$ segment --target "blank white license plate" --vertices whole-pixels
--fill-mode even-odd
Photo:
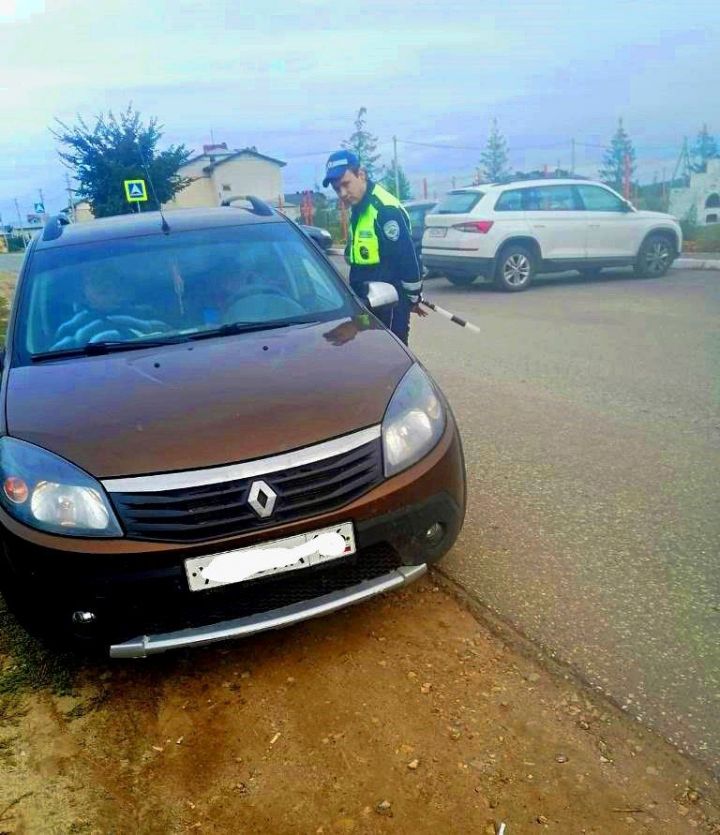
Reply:
[[[446,237],[447,233],[447,228],[430,227],[429,232],[429,237],[435,237],[439,238]]]
[[[345,552],[339,557],[331,557],[323,556],[316,552],[300,559],[296,562],[279,568],[273,567],[259,571],[239,582],[244,582],[266,576],[298,570],[322,563],[345,558],[357,551],[352,522],[346,522],[339,525],[312,531],[284,539],[274,540],[235,550],[187,559],[184,564],[190,590],[197,591],[229,584],[225,582],[216,582],[204,577],[202,571],[218,556],[231,556],[241,561],[244,553],[281,548],[296,548],[325,533],[339,533],[346,542]]]

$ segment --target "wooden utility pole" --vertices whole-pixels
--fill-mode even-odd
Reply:
[[[14,198],[14,204],[16,209],[18,220],[18,232],[23,242],[23,246],[26,246],[28,241],[23,230],[23,223],[19,203],[17,199],[18,198]]]

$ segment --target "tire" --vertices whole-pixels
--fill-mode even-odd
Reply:
[[[527,289],[533,281],[536,272],[535,257],[534,253],[528,248],[519,244],[511,244],[502,250],[497,259],[495,269],[494,282],[497,288],[506,292],[519,292]]]
[[[674,260],[675,254],[673,244],[666,236],[658,234],[651,234],[643,243],[639,251],[634,268],[635,276],[639,278],[659,278],[665,276]]]
[[[478,276],[461,274],[446,274],[446,278],[455,286],[463,287],[464,286],[471,286]]]

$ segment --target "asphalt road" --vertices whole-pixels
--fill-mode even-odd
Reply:
[[[482,327],[479,336],[435,316],[412,324],[411,346],[447,393],[462,430],[469,478],[469,505],[465,528],[456,547],[443,563],[445,571],[490,607],[636,716],[720,773],[720,523],[718,496],[720,453],[719,365],[720,272],[675,271],[662,280],[638,281],[620,271],[592,282],[572,277],[541,280],[527,292],[508,296],[479,285],[457,290],[443,279],[426,281],[425,296]]]

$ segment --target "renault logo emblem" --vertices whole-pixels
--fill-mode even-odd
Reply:
[[[264,481],[254,481],[251,485],[248,496],[248,503],[260,518],[268,518],[273,512],[277,495]]]

